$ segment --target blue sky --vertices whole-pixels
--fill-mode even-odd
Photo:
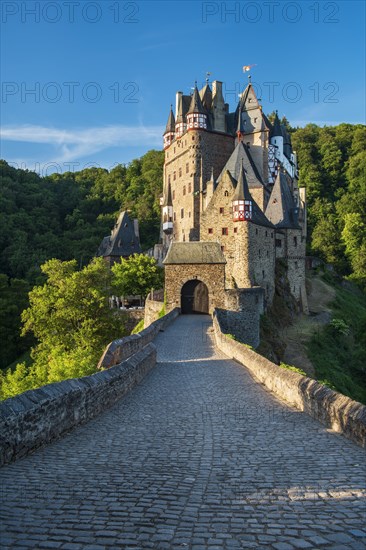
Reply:
[[[152,148],[161,148],[163,129],[177,89],[189,94],[196,79],[202,85],[209,70],[211,80],[223,80],[226,99],[234,109],[240,91],[249,80],[242,70],[243,65],[254,64],[251,75],[266,113],[276,109],[294,125],[303,125],[309,122],[320,124],[365,123],[365,3],[360,1],[282,1],[278,0],[231,2],[169,2],[105,0],[101,1],[65,0],[20,2],[3,0],[1,4],[1,65],[2,69],[1,120],[2,139],[0,157],[15,165],[45,174],[53,171],[78,170],[88,165],[97,165],[109,168],[118,163],[127,163]]]

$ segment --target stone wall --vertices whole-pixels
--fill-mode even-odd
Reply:
[[[250,289],[237,289],[227,290],[225,293],[226,302],[225,309],[216,309],[216,313],[220,321],[223,332],[230,334],[242,342],[254,347],[258,346],[260,342],[260,316],[264,311],[264,290],[260,287],[255,287]]]
[[[200,194],[202,184],[210,179],[212,167],[214,171],[214,177],[217,178],[234,148],[234,138],[225,134],[200,130],[189,130],[180,137],[173,141],[171,145],[165,150],[164,181],[164,190],[167,189],[168,181],[170,181],[173,198],[173,232],[174,240],[179,241],[200,240]]]
[[[106,348],[98,364],[97,368],[100,369],[109,368],[119,363],[142,349],[156,337],[160,330],[164,330],[179,314],[180,312],[179,308],[175,308],[163,317],[155,321],[149,326],[137,334],[132,335],[112,341]]]
[[[146,329],[148,327],[155,321],[159,319],[159,316],[164,306],[163,301],[158,300],[154,300],[147,298],[145,302],[144,328]]]
[[[29,391],[3,402],[0,406],[0,429],[1,433],[0,450],[0,465],[8,463],[27,454],[37,448],[58,438],[63,434],[78,425],[85,423],[111,406],[136,385],[156,365],[156,350],[154,344],[149,344],[142,350],[119,365],[107,370],[83,378],[73,379],[44,386],[38,389]]]
[[[206,284],[209,294],[209,312],[212,313],[216,307],[225,308],[225,264],[169,264],[165,266],[165,290],[166,294],[167,310],[171,310],[174,308],[180,308],[181,302],[181,290],[183,286],[187,281],[196,279],[201,281]]]
[[[242,363],[251,373],[255,378],[277,396],[288,403],[305,412],[329,428],[342,434],[362,447],[366,447],[366,406],[332,390],[316,381],[291,371],[282,368],[225,335],[223,329],[220,325],[220,314],[214,311],[213,322],[217,347],[228,356]]]

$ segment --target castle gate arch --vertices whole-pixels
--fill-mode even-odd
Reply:
[[[199,280],[194,279],[186,282],[183,286],[181,290],[181,311],[183,314],[196,313],[209,314],[209,293],[206,284]]]

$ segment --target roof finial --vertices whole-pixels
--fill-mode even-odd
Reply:
[[[206,84],[210,83],[209,82],[209,78],[211,75],[211,73],[210,72],[206,72]]]

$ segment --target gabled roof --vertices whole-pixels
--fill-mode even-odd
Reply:
[[[248,148],[243,142],[239,142],[227,162],[218,179],[220,181],[224,173],[228,170],[236,181],[238,181],[241,167],[244,163],[244,167],[249,188],[258,188],[263,187],[262,179],[254,162],[250,154],[250,150]]]
[[[276,226],[276,228],[300,229],[298,222],[298,210],[295,203],[285,174],[280,171],[277,175],[265,213],[267,218]]]
[[[175,118],[173,113],[172,106],[171,107],[167,123],[165,130],[165,133],[172,132],[174,133],[175,131]]]
[[[209,242],[193,241],[191,242],[172,242],[169,249],[163,264],[167,265],[176,264],[225,264],[226,261],[220,246],[219,242]]]
[[[101,244],[98,249],[97,256],[118,256],[126,257],[136,253],[141,253],[141,249],[139,240],[139,236],[135,234],[135,225],[128,215],[127,211],[124,211],[119,214],[118,220],[110,236],[104,237]]]
[[[196,113],[207,114],[205,108],[203,107],[201,99],[198,91],[197,86],[195,86],[190,105],[189,109],[187,113],[188,114]]]

